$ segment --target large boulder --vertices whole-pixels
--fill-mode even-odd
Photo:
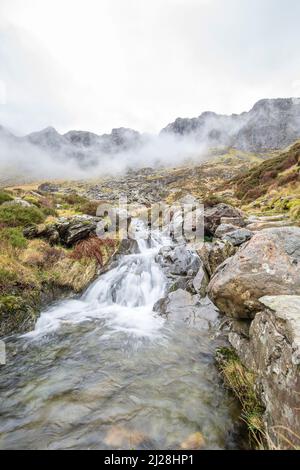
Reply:
[[[204,226],[205,234],[213,236],[218,226],[223,222],[231,223],[235,222],[234,225],[240,225],[242,221],[242,212],[238,209],[237,209],[232,206],[222,203],[220,203],[212,207],[205,209],[204,216]]]
[[[252,322],[247,336],[235,331],[229,333],[229,340],[245,366],[256,374],[257,389],[265,406],[264,421],[267,434],[277,448],[286,448],[299,446],[300,410],[300,296],[292,295],[282,295],[278,296],[266,296],[261,298],[262,310],[257,314]]]
[[[252,239],[239,249],[235,255],[221,264],[210,281],[208,288],[208,295],[223,313],[236,318],[253,318],[256,312],[261,311],[260,297],[267,295],[281,295],[300,294],[300,227],[284,227],[264,230],[255,234]]]

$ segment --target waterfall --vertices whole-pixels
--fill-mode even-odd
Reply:
[[[164,295],[165,281],[163,273],[160,267],[155,261],[155,257],[162,245],[170,244],[170,240],[158,232],[151,233],[151,237],[141,221],[135,220],[133,224],[135,238],[139,248],[139,253],[126,255],[121,258],[118,266],[103,274],[87,289],[80,299],[73,299],[57,303],[40,314],[35,330],[25,336],[39,336],[54,331],[64,323],[79,323],[91,319],[104,318],[112,333],[116,331],[123,331],[140,336],[152,336],[160,330],[163,320],[152,311],[154,303]]]

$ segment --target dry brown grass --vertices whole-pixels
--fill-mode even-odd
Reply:
[[[79,260],[84,258],[91,259],[96,259],[100,266],[103,266],[105,262],[104,258],[104,254],[106,254],[107,250],[114,251],[116,247],[116,241],[111,239],[100,239],[95,236],[89,238],[78,243],[75,247],[73,251],[70,255],[71,258]]]

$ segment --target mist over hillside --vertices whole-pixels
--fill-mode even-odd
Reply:
[[[100,135],[85,131],[71,131],[60,135],[53,126],[20,138],[0,125],[0,159],[1,181],[9,180],[15,176],[32,179],[45,178],[78,178],[93,177],[109,174],[121,173],[132,168],[164,166],[175,166],[191,160],[198,163],[206,159],[210,148],[233,147],[247,152],[260,153],[285,147],[300,138],[300,98],[272,99],[258,101],[249,112],[227,116],[210,112],[206,112],[195,118],[178,118],[163,129],[158,135],[142,134],[134,130],[125,128],[113,129],[111,133]]]

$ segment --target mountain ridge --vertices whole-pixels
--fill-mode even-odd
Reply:
[[[157,136],[152,136],[158,138],[169,136],[179,139],[191,139],[197,144],[204,144],[208,147],[232,147],[243,151],[262,153],[269,150],[277,150],[288,146],[300,138],[300,98],[277,98],[275,99],[262,99],[256,102],[250,111],[230,115],[218,114],[212,111],[205,111],[197,117],[189,118],[178,118],[163,128]],[[6,140],[20,144],[30,143],[54,155],[61,154],[78,159],[92,158],[101,153],[112,154],[136,148],[149,140],[150,136],[129,128],[122,127],[113,129],[110,134],[97,134],[89,131],[77,130],[71,130],[61,135],[54,127],[48,127],[39,131],[31,133],[22,137],[17,137],[4,127],[0,125],[0,140]]]

